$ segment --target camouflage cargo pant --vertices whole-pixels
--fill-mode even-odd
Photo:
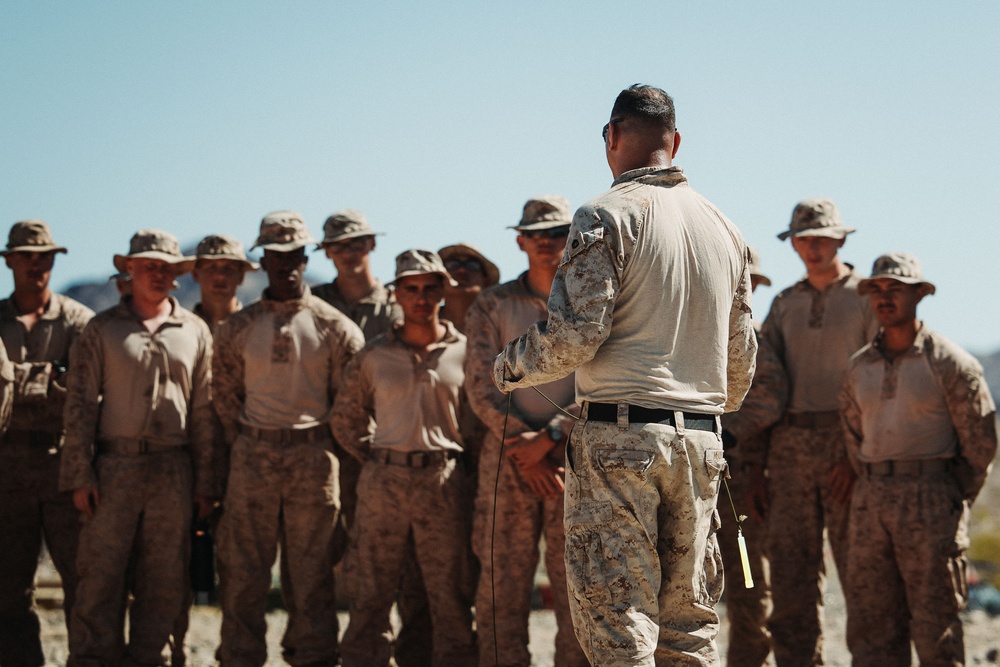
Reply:
[[[292,665],[335,664],[337,657],[338,623],[336,613],[333,566],[333,534],[339,508],[338,461],[332,452],[332,439],[324,434],[313,443],[278,445],[249,438],[246,434],[238,436],[231,449],[231,467],[217,543],[220,599],[223,615],[219,657],[226,666],[260,666],[267,660],[265,611],[271,583],[271,571],[280,544],[282,561],[287,564],[288,583],[282,587],[282,596],[289,618],[283,641],[284,659]]]
[[[467,476],[458,460],[452,459],[439,464],[416,468],[370,461],[363,466],[358,485],[358,503],[346,563],[351,604],[349,624],[342,641],[343,667],[353,667],[388,664],[392,641],[390,611],[398,593],[408,551],[407,542],[411,536],[429,599],[433,630],[433,664],[437,667],[460,667],[475,664],[471,611],[462,592],[462,562],[468,542],[468,507],[464,501]]]
[[[728,667],[762,667],[771,651],[771,641],[767,623],[771,605],[769,564],[765,555],[766,523],[748,517],[742,524],[754,586],[746,589],[738,544],[738,529],[728,496],[719,500],[721,527],[718,533],[718,542],[726,569],[726,584],[723,598],[729,623],[729,647],[726,660]],[[737,454],[726,452],[732,476],[727,481],[737,512],[743,515],[750,515],[744,504],[748,479],[740,473],[741,465]]]
[[[165,650],[174,624],[181,611],[188,584],[190,525],[192,514],[192,477],[190,455],[185,451],[127,456],[100,455],[96,463],[100,504],[92,518],[85,521],[80,537],[78,556],[79,583],[69,639],[70,666],[118,664],[121,659],[121,641],[127,596],[126,574],[133,552],[135,559],[134,600],[129,610],[129,635],[124,657],[125,665],[167,665]]]
[[[656,423],[623,425],[586,420],[575,425],[568,450],[566,487],[567,575],[576,633],[591,663],[602,667],[668,665],[716,665],[719,659],[715,638],[720,623],[715,607],[723,588],[722,562],[715,535],[719,525],[716,503],[725,463],[719,434]]]
[[[888,667],[911,664],[911,638],[921,665],[940,666],[964,665],[963,632],[959,613],[967,601],[966,560],[964,553],[968,545],[968,510],[958,484],[946,470],[917,476],[860,477],[854,489],[850,509],[849,538],[850,542],[845,589],[848,612],[847,639],[855,667]]]
[[[832,468],[846,456],[841,426],[835,425],[805,429],[782,424],[773,429],[768,458],[770,505],[769,509],[767,551],[770,562],[773,609],[769,623],[776,662],[780,667],[822,664],[822,617],[825,576],[823,535],[825,529],[841,579],[846,571],[848,505],[832,501],[829,492],[829,480]]]
[[[500,456],[499,439],[490,433],[486,439],[480,460],[479,491],[476,501],[473,532],[473,549],[482,566],[476,600],[476,611],[479,645],[479,663],[481,667],[509,667],[530,664],[528,623],[531,609],[530,599],[539,558],[539,538],[544,535],[546,547],[545,564],[550,581],[557,624],[555,667],[587,666],[588,662],[574,633],[566,583],[565,552],[564,497],[540,500],[520,480],[512,463],[503,460],[498,489],[496,485],[497,464]],[[497,643],[494,647],[494,613]],[[493,544],[494,514],[496,540]]]
[[[10,431],[0,442],[0,545],[0,634],[0,665],[40,666],[45,662],[39,636],[39,620],[34,607],[34,580],[41,550],[43,537],[63,584],[65,612],[68,624],[76,590],[76,561],[77,543],[81,524],[79,512],[74,507],[71,494],[58,492],[60,456],[46,447],[32,442],[28,432]]]

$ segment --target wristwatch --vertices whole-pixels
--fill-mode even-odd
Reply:
[[[553,442],[557,444],[562,444],[565,438],[565,434],[563,429],[561,423],[553,423],[546,428],[548,435]]]

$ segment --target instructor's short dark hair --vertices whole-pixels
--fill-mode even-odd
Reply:
[[[615,102],[610,117],[637,120],[643,125],[654,127],[664,131],[676,131],[674,101],[664,90],[652,86],[641,84],[634,84],[620,93]]]

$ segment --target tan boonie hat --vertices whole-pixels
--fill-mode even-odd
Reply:
[[[394,280],[388,285],[394,285],[402,278],[415,275],[435,274],[444,278],[447,283],[453,287],[458,285],[444,267],[441,257],[436,253],[430,250],[412,249],[403,252],[396,257],[396,271]]]
[[[373,230],[362,212],[352,209],[346,209],[336,212],[329,216],[324,224],[324,238],[317,249],[321,248],[327,244],[359,237],[382,235]]]
[[[876,279],[889,278],[906,284],[917,285],[927,285],[929,295],[936,293],[936,287],[931,283],[924,280],[922,270],[918,259],[909,253],[901,252],[893,252],[882,255],[875,260],[872,269],[872,275],[868,278],[860,281],[857,287],[858,294],[865,295],[871,291],[871,282]]]
[[[288,252],[316,243],[315,239],[311,236],[301,215],[294,211],[282,210],[269,213],[261,221],[259,235],[251,249],[260,247],[265,250]]]
[[[477,259],[483,264],[483,272],[486,280],[486,288],[498,284],[500,280],[500,272],[497,266],[489,260],[473,246],[464,243],[460,243],[441,248],[438,253],[443,262],[447,262],[450,258],[460,256],[469,256]]]
[[[253,271],[259,269],[259,265],[249,260],[246,256],[242,243],[234,237],[223,234],[206,236],[196,247],[196,260],[232,260],[242,263],[245,269]]]
[[[794,236],[819,236],[842,239],[856,230],[844,226],[834,203],[828,199],[807,199],[798,203],[793,211],[788,231],[777,234],[781,241]]]
[[[751,277],[756,277],[760,285],[771,286],[773,282],[765,275],[761,273],[760,262],[760,257],[758,252],[755,248],[748,246],[749,258],[749,263],[748,267]]]
[[[195,258],[182,255],[177,239],[172,234],[160,230],[149,229],[138,231],[130,240],[129,255],[114,255],[114,266],[120,272],[126,272],[126,261],[130,259],[145,258],[160,260],[176,265],[178,276],[191,270],[195,263]]]
[[[10,229],[8,242],[5,250],[0,251],[0,256],[5,256],[10,253],[17,252],[52,252],[67,253],[67,248],[56,245],[51,235],[50,229],[47,223],[41,220],[17,221]]]
[[[526,231],[541,230],[570,225],[572,221],[572,216],[567,199],[558,195],[547,195],[530,199],[524,204],[522,217],[518,225],[509,227],[518,231]]]

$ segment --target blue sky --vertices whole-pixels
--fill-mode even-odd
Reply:
[[[58,287],[112,273],[111,259],[139,227],[163,228],[191,246],[207,233],[228,232],[251,244],[261,216],[280,207],[299,210],[317,237],[327,214],[342,208],[359,208],[381,232],[374,268],[387,281],[398,251],[465,241],[478,245],[511,279],[525,266],[510,229],[527,197],[561,193],[575,206],[606,189],[611,180],[599,135],[617,91],[636,81],[658,85],[674,95],[683,142],[677,159],[695,187],[728,214],[760,251],[775,288],[759,290],[754,308],[762,319],[779,288],[801,277],[801,265],[787,244],[776,240],[798,199],[830,196],[856,232],[842,253],[865,274],[876,256],[891,249],[914,252],[939,290],[919,310],[931,326],[978,353],[1000,348],[996,266],[1000,87],[1000,4],[993,0],[948,3],[650,2],[367,3],[325,2],[22,2],[0,4],[0,227],[31,216],[46,219],[71,254],[58,258],[53,283]],[[316,280],[332,278],[332,265],[318,253],[309,266]],[[0,271],[0,294],[11,289],[9,273]]]

